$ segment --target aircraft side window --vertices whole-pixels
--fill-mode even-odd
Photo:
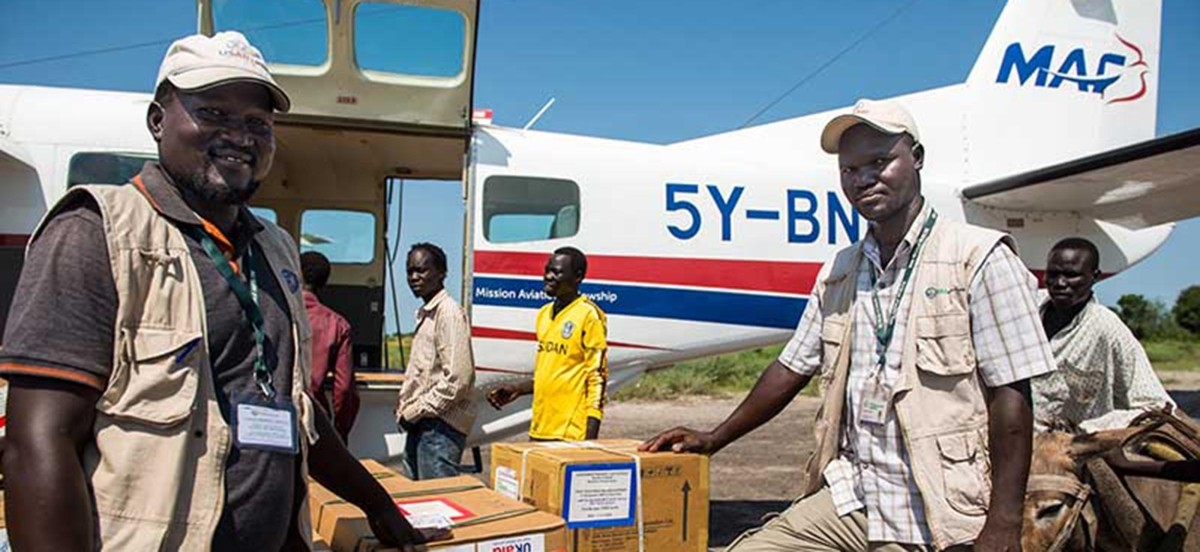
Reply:
[[[73,155],[69,163],[68,176],[68,187],[84,184],[108,184],[119,185],[127,183],[132,177],[139,173],[146,162],[156,160],[151,156],[120,154],[105,152],[82,152]]]
[[[579,227],[580,198],[578,185],[571,180],[517,176],[492,176],[485,180],[483,194],[483,226],[485,239],[493,243],[508,243],[567,238],[577,234]]]
[[[569,237],[575,235],[578,229],[578,205],[568,205],[561,208],[555,216],[554,222],[550,238]]]
[[[375,248],[377,241],[375,216],[370,212],[343,210],[305,210],[301,218],[300,252],[317,251],[325,255],[331,263],[358,264],[369,264],[374,260]]]
[[[277,213],[272,208],[252,206],[248,208],[253,214],[274,224],[278,224]]]
[[[355,7],[354,15],[355,59],[357,66],[370,78],[384,78],[388,75],[403,75],[449,79],[463,74],[466,46],[466,18],[457,11],[426,6],[373,2],[364,2]]]
[[[328,28],[325,4],[320,0],[224,0],[213,2],[213,24],[216,31],[235,30],[242,32],[260,51],[267,63],[301,66],[321,66],[327,59]]]

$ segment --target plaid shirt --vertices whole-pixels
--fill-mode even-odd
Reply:
[[[1102,304],[1093,296],[1075,318],[1050,339],[1050,345],[1058,366],[1057,372],[1031,381],[1036,429],[1044,429],[1051,421],[1064,420],[1077,424],[1084,432],[1123,428],[1145,409],[1174,403],[1156,375],[1142,346],[1117,315]],[[1042,307],[1043,312],[1052,307],[1047,299]]]
[[[868,541],[929,544],[931,539],[920,494],[912,475],[900,425],[890,404],[883,424],[863,423],[859,415],[866,384],[876,368],[875,314],[871,298],[872,272],[877,278],[879,301],[885,317],[889,314],[909,255],[931,208],[927,203],[886,267],[881,267],[879,245],[868,231],[857,276],[857,295],[852,311],[854,323],[845,412],[842,422],[840,454],[823,472],[839,515],[866,508]],[[1036,280],[1010,248],[999,245],[990,252],[972,279],[970,291],[970,319],[979,375],[987,387],[1002,386],[1054,370],[1055,364],[1041,325],[1035,299]],[[822,349],[820,338],[822,316],[818,298],[811,298],[793,337],[779,356],[780,362],[799,374],[813,376],[821,369]],[[893,339],[889,345],[881,379],[893,388],[899,377],[912,289],[911,281],[898,311]]]

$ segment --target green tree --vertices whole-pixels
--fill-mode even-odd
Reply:
[[[1176,323],[1193,334],[1200,334],[1200,285],[1193,285],[1183,290],[1178,297],[1172,313]]]
[[[1161,303],[1151,301],[1139,294],[1127,294],[1120,297],[1117,302],[1119,307],[1118,315],[1138,339],[1146,339],[1156,337],[1161,327],[1165,314],[1165,309]]]

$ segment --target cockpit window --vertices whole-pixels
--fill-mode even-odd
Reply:
[[[391,75],[445,78],[455,78],[463,73],[466,42],[466,19],[458,11],[422,6],[373,2],[365,2],[355,7],[354,15],[355,57],[358,67],[370,78],[386,78]]]
[[[373,261],[377,242],[375,216],[370,212],[339,210],[306,210],[301,217],[300,252],[317,251],[323,254],[333,263],[368,264]]]
[[[506,243],[555,239],[571,237],[578,233],[580,210],[579,186],[571,180],[514,176],[492,176],[485,181],[483,193],[483,227],[486,240],[495,243]]]
[[[127,183],[131,178],[139,173],[146,162],[155,160],[154,156],[148,156],[102,152],[82,152],[74,155],[70,161],[68,173],[68,187],[84,184],[109,184],[118,185]]]
[[[319,66],[324,64],[328,56],[328,30],[326,10],[322,0],[214,0],[213,5],[213,26],[217,31],[234,30],[243,33],[251,43],[259,49],[268,63],[299,66]]]

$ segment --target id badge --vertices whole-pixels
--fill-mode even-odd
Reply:
[[[863,423],[874,425],[881,425],[885,421],[890,399],[887,386],[881,384],[877,378],[870,378],[864,390],[864,395],[860,407],[860,418]]]
[[[299,446],[295,407],[289,402],[277,402],[253,395],[238,395],[232,399],[234,441],[237,448],[263,450],[288,454],[298,454]]]

